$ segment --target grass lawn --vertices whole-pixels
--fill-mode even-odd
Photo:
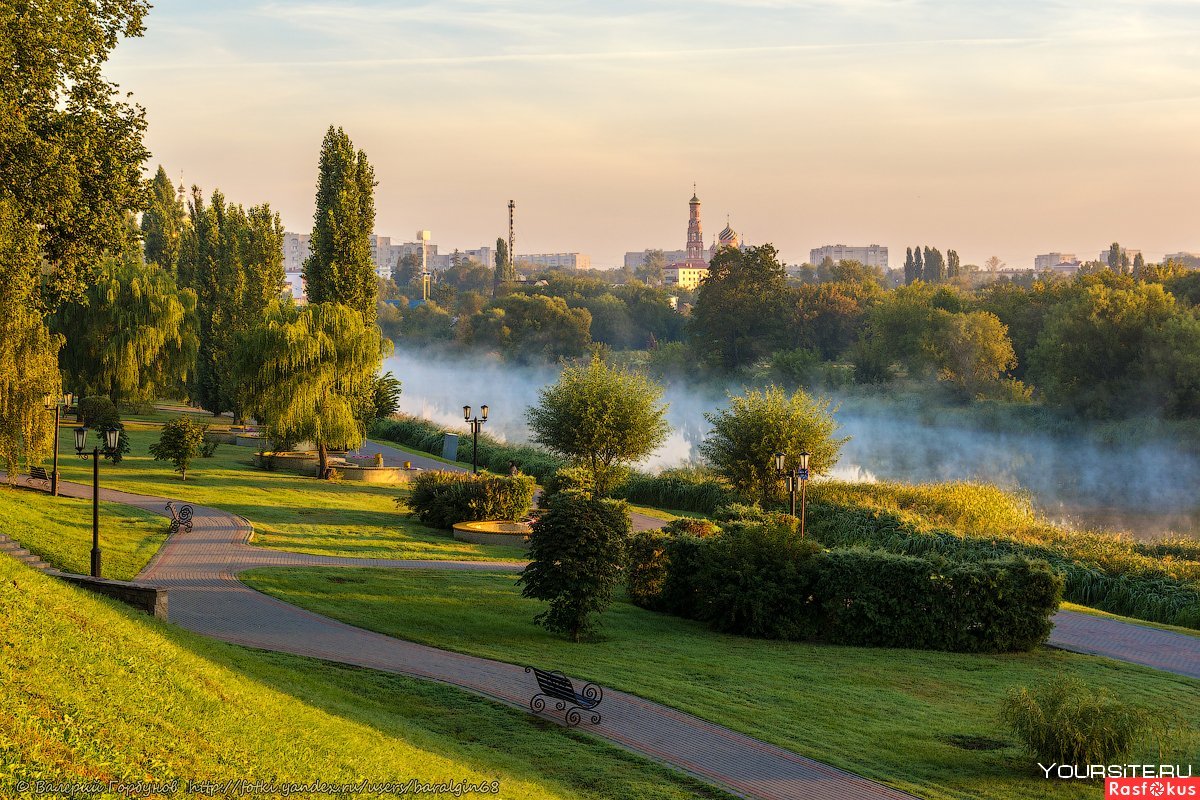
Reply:
[[[132,448],[119,465],[103,462],[100,477],[102,487],[159,496],[167,496],[232,512],[246,517],[254,525],[254,545],[321,555],[384,558],[446,559],[479,560],[484,559],[523,560],[523,550],[519,548],[458,542],[444,531],[425,526],[401,512],[394,500],[406,497],[408,489],[352,482],[329,482],[283,472],[270,472],[252,467],[254,448],[220,445],[213,458],[193,460],[186,481],[181,481],[169,462],[155,461],[148,454],[149,445],[158,439],[158,430],[130,424],[127,430]],[[73,432],[66,426],[60,432],[60,470],[63,480],[91,483],[91,464],[73,456]]]
[[[0,483],[0,532],[9,536],[53,566],[67,572],[89,575],[92,538],[92,506],[90,501],[63,497],[56,498],[44,493],[12,488]],[[120,580],[133,580],[167,538],[167,520],[144,511],[119,504],[101,502],[100,511],[100,537],[103,577]]]
[[[557,800],[729,798],[721,792],[601,741],[443,685],[280,654],[269,654],[201,638],[40,574],[0,556],[0,749],[0,797],[32,797],[19,781],[182,781],[178,791],[167,796],[183,796],[184,782],[226,780],[345,783],[362,781],[499,783],[499,792],[486,797]],[[132,793],[105,792],[96,798],[133,797]],[[354,797],[398,796],[371,792]],[[331,797],[318,792],[298,796]]]
[[[541,664],[670,705],[807,755],[930,798],[1094,798],[1099,786],[1046,780],[997,721],[998,704],[1008,689],[1068,673],[1130,702],[1186,714],[1200,706],[1200,681],[1098,658],[1044,649],[1029,654],[988,656],[828,646],[759,640],[712,633],[705,625],[647,611],[619,601],[604,616],[604,640],[576,645],[547,633],[530,622],[542,604],[520,598],[515,575],[411,571],[327,569],[270,569],[243,574],[248,584],[286,601],[364,628],[448,649],[511,662]],[[1182,745],[1177,763],[1200,762],[1200,736],[1193,734]],[[973,737],[995,741],[997,749],[977,750],[957,746]],[[1135,752],[1134,763],[1158,763],[1158,752]]]

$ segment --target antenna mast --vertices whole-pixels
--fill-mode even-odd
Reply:
[[[515,265],[515,253],[514,249],[515,245],[514,220],[515,203],[511,198],[508,204],[509,223],[508,228],[508,238],[507,269],[508,277],[512,280],[516,280]]]

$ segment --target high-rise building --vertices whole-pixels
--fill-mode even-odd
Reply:
[[[1060,265],[1071,264],[1078,266],[1079,262],[1075,254],[1069,253],[1064,253],[1052,252],[1035,256],[1034,269],[1039,272],[1054,269]]]
[[[632,271],[643,266],[647,256],[651,251],[651,249],[639,251],[629,251],[625,253],[624,260],[624,267]],[[665,264],[672,264],[684,261],[687,257],[687,250],[662,250]]]
[[[584,269],[590,269],[591,265],[590,256],[586,254],[575,252],[567,253],[529,254],[517,254],[514,258],[514,264],[519,265],[523,264],[545,269],[567,269],[571,270]]]
[[[1127,258],[1129,263],[1132,264],[1136,257],[1142,254],[1141,249],[1136,249],[1121,247],[1120,251],[1122,255]],[[1110,249],[1105,249],[1099,253],[1098,260],[1104,264],[1108,264]]]
[[[888,267],[888,247],[875,244],[865,246],[849,246],[842,244],[824,246],[810,250],[809,264],[820,265],[827,257],[836,264],[845,261],[857,261],[868,267],[877,267],[886,271]]]

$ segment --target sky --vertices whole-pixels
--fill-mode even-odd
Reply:
[[[417,229],[430,229],[441,251],[480,247],[507,233],[507,202],[515,199],[517,253],[582,251],[598,266],[619,265],[627,250],[683,248],[693,183],[701,200],[706,242],[729,222],[751,244],[774,243],[788,263],[806,262],[809,249],[830,243],[888,245],[893,266],[901,266],[906,245],[957,249],[964,263],[982,264],[990,255],[1026,268],[1038,252],[1071,252],[1090,260],[1115,240],[1156,260],[1165,252],[1200,251],[1200,0],[1048,0],[1001,2],[909,0],[689,0],[360,2],[158,1],[147,18],[145,36],[120,43],[106,73],[148,111],[147,146],[172,177],[247,205],[268,201],[292,232],[311,229],[319,143],[330,124],[343,127],[376,168],[377,232],[409,242]]]

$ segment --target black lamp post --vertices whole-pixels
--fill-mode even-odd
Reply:
[[[480,407],[481,416],[474,418],[471,417],[471,406],[467,405],[463,406],[464,420],[470,425],[473,436],[473,453],[472,458],[473,474],[478,474],[478,464],[477,460],[478,438],[481,427],[487,421],[489,410],[489,406],[485,404]]]
[[[806,484],[810,477],[809,468],[810,453],[806,451],[799,454],[799,463],[790,469],[786,469],[785,454],[777,451],[774,456],[776,473],[778,477],[787,479],[787,486],[790,496],[790,512],[792,516],[797,516],[797,489],[800,494],[800,528],[801,536],[805,536]]]
[[[116,452],[119,446],[120,431],[116,429],[105,431],[105,448],[94,447],[89,454],[85,449],[88,431],[87,427],[78,427],[74,429],[76,451],[79,456],[85,459],[91,457],[93,461],[93,538],[91,554],[91,577],[101,577],[101,554],[99,546],[99,463],[102,455],[110,455]]]
[[[47,411],[53,411],[55,418],[54,426],[53,459],[53,468],[51,478],[51,496],[57,496],[59,475],[58,462],[58,441],[60,420],[63,407],[70,408],[73,403],[73,394],[67,393],[60,398],[55,398],[50,395],[45,396],[45,407]]]

